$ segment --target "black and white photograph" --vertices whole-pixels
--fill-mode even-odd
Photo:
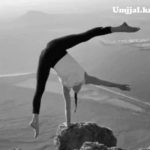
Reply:
[[[0,150],[105,150],[150,150],[150,0],[47,0],[0,0]]]

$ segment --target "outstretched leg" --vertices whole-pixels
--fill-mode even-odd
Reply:
[[[117,88],[121,90],[129,91],[130,89],[129,85],[121,84],[114,83],[107,81],[101,80],[98,78],[90,75],[86,73],[85,74],[85,84],[91,84],[101,86],[113,87]]]
[[[57,45],[62,47],[60,48],[67,49],[68,49],[79,44],[83,42],[85,42],[89,40],[94,37],[108,34],[118,32],[135,32],[140,30],[140,28],[136,27],[129,26],[127,23],[123,23],[122,25],[114,27],[109,26],[105,27],[97,27],[82,33],[69,35],[67,36],[62,37],[55,40],[53,41],[57,41],[56,43],[58,42],[59,44]]]
[[[32,120],[30,124],[35,130],[35,137],[37,137],[39,133],[39,120],[38,116],[40,111],[41,100],[43,93],[45,89],[46,83],[47,80],[49,75],[50,67],[48,64],[49,64],[46,59],[44,53],[44,52],[43,50],[40,56],[38,68],[37,73],[37,80],[35,94],[33,100],[33,113],[34,115]]]

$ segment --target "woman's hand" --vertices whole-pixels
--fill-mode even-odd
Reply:
[[[117,87],[121,90],[126,91],[130,91],[131,89],[129,85],[125,84],[121,84]]]

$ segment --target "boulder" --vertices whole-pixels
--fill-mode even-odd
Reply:
[[[84,144],[83,142],[82,148],[81,146],[80,150],[123,150],[123,149],[115,147],[108,148],[108,147],[103,144],[96,142],[85,142]]]
[[[57,130],[55,140],[54,138],[54,143],[56,147],[57,150],[69,150],[80,149],[85,142],[95,142],[100,143],[105,145],[103,145],[99,146],[105,148],[109,147],[113,147],[116,146],[117,142],[117,140],[110,128],[102,127],[98,126],[96,123],[82,122],[80,123],[74,123],[70,126],[68,127],[64,124],[59,125]]]

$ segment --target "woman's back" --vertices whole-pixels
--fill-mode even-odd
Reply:
[[[70,54],[67,54],[55,65],[54,69],[57,73],[63,85],[64,85],[71,88],[72,87],[79,84],[84,83],[84,76],[85,72],[83,68],[81,66]]]

